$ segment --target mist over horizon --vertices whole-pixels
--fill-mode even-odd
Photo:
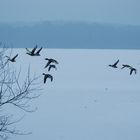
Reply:
[[[21,48],[29,47],[33,47],[37,44],[44,47],[51,48],[66,48],[87,49],[140,49],[140,38],[139,40],[140,32],[140,26],[136,25],[132,25],[107,23],[94,22],[70,21],[46,21],[42,22],[14,22],[0,23],[0,41],[4,44],[9,44],[6,46],[10,47]]]

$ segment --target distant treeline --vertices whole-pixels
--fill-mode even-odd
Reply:
[[[33,47],[37,44],[44,47],[51,48],[76,48],[83,49],[81,48],[102,49],[140,49],[140,26],[120,25],[103,24],[95,23],[84,23],[80,22],[74,23],[63,23],[45,22],[41,22],[43,23],[38,23],[30,25],[19,25],[21,26],[14,24],[0,24],[0,41],[6,44],[10,47],[16,47],[20,48],[24,47]]]

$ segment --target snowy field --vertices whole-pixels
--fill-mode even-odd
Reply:
[[[17,61],[15,64],[11,64],[18,68],[21,67],[21,72],[23,77],[26,69],[30,63],[31,72],[41,76],[43,72],[48,72],[44,68],[47,61],[44,60],[45,57],[57,59],[59,63],[57,66],[57,72],[53,68],[50,73],[55,77],[53,82],[48,81],[43,85],[43,75],[42,78],[42,84],[44,89],[41,96],[33,102],[33,107],[37,106],[38,110],[35,112],[30,114],[22,113],[26,115],[23,120],[17,124],[17,128],[26,132],[32,132],[32,135],[11,137],[11,140],[76,140],[140,140],[140,67],[140,50],[101,50],[59,49],[43,49],[40,57],[31,57],[26,54],[26,49],[13,49],[13,55],[18,53]],[[137,69],[137,74],[132,73],[131,77],[128,69],[121,70],[122,64],[129,64]],[[119,59],[119,61],[117,70],[108,66]]]

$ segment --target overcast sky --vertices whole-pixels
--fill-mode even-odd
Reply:
[[[140,20],[139,16],[140,10],[140,0],[0,0],[0,22],[12,22],[21,21],[28,22],[52,20],[59,21],[79,21],[98,22],[116,23],[125,24],[135,24],[140,25]]]

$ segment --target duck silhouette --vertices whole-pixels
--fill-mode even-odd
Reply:
[[[127,64],[123,64],[122,66],[123,66],[121,69],[127,68],[130,69],[130,75],[132,75],[133,71],[136,75],[137,71],[136,68],[133,67]]]
[[[44,68],[46,68],[52,63],[58,64],[58,61],[54,59],[50,58],[46,58],[44,59],[49,61],[48,62]]]
[[[31,56],[35,56],[35,52],[37,48],[37,44],[30,52],[30,50],[26,48],[27,52],[25,53]]]
[[[10,58],[9,56],[5,56],[9,59],[6,60],[13,62],[16,62],[16,60],[15,60],[18,56],[18,54],[17,54],[12,58]]]
[[[130,68],[130,74],[131,76],[134,71],[136,75],[137,71],[135,68],[131,67]]]
[[[131,66],[127,64],[122,64],[122,68],[120,69],[128,68],[132,67]]]
[[[117,64],[119,63],[119,59],[113,64],[107,65],[114,68],[117,68]]]
[[[56,71],[57,69],[56,65],[52,65],[54,64],[50,65],[49,64],[48,71],[50,71],[53,67]]]
[[[47,78],[50,78],[51,82],[53,81],[53,76],[52,75],[43,73],[42,75],[44,75],[44,85],[46,82]]]

